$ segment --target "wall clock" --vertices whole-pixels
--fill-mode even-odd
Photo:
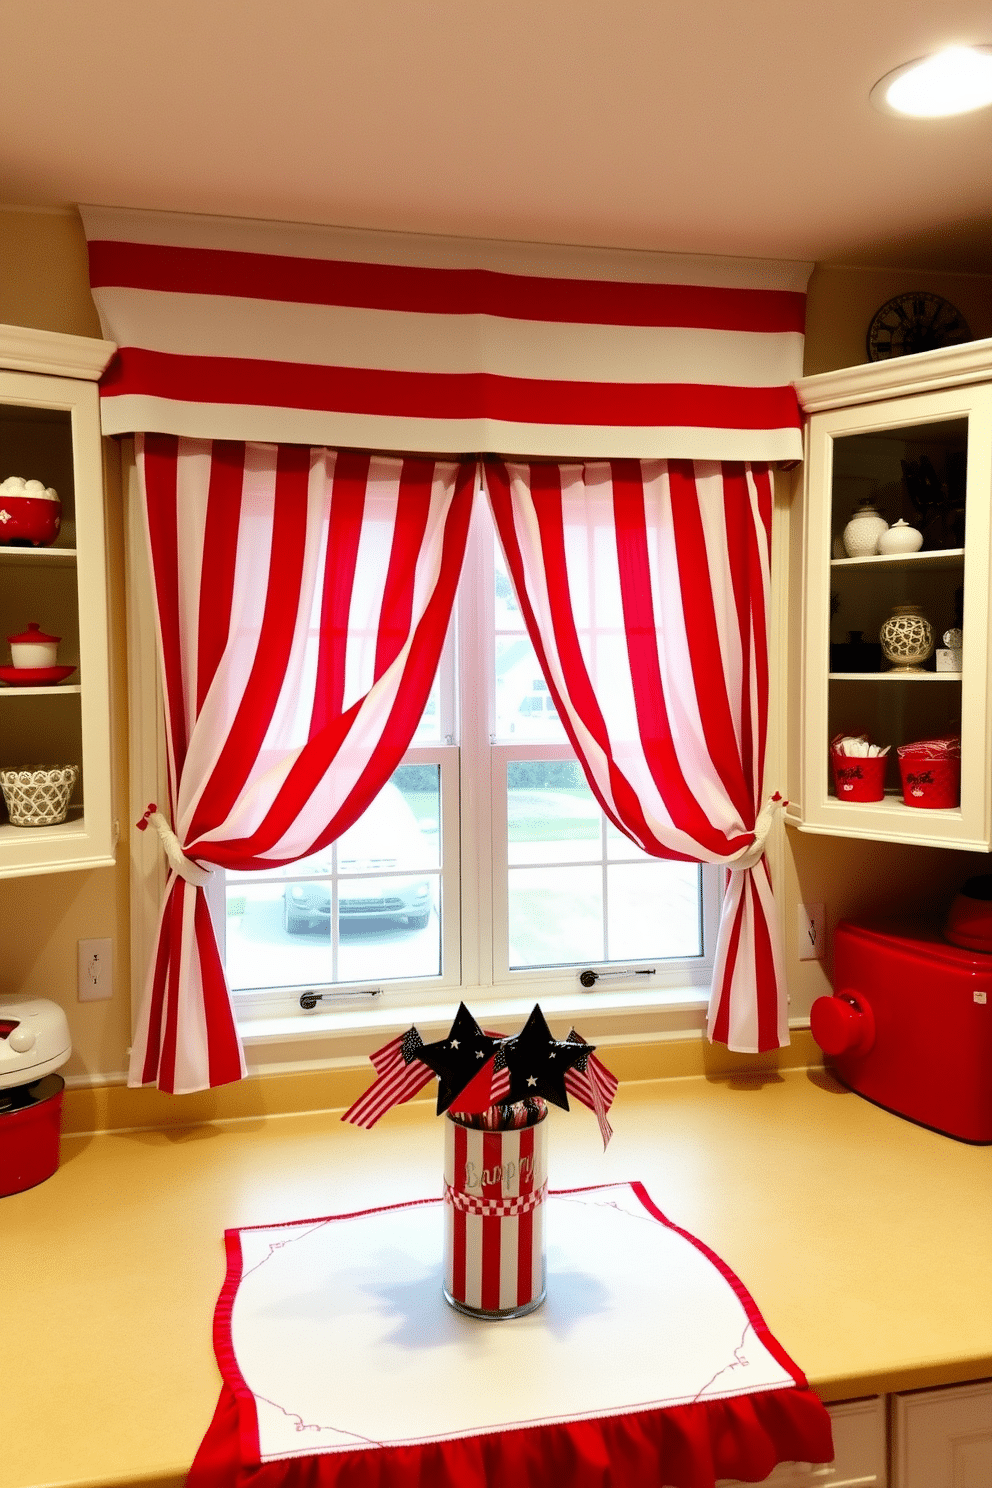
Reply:
[[[959,344],[972,339],[970,330],[961,312],[941,296],[923,291],[901,294],[887,301],[873,316],[867,335],[867,355],[872,362]]]

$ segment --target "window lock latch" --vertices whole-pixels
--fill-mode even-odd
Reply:
[[[302,1009],[309,1011],[314,1009],[320,1000],[341,1000],[357,996],[369,996],[373,997],[381,994],[382,988],[341,989],[330,992],[318,992],[311,989],[306,990],[300,995],[299,1004]]]
[[[622,968],[599,971],[588,967],[579,974],[579,980],[582,987],[588,990],[593,988],[599,980],[611,978],[654,975],[656,968]]]

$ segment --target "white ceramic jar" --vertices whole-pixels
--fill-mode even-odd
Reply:
[[[920,550],[924,538],[920,531],[910,526],[901,518],[879,535],[877,542],[877,551],[884,555],[908,554]]]
[[[877,553],[879,540],[882,534],[888,530],[888,524],[872,504],[870,500],[864,500],[847,523],[843,533],[843,545],[849,557],[862,557],[871,556]]]
[[[55,667],[57,659],[57,648],[61,637],[50,636],[42,632],[37,622],[30,622],[27,629],[24,633],[8,637],[13,667],[17,669],[49,669]]]

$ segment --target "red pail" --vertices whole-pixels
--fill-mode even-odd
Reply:
[[[904,803],[908,806],[933,809],[955,808],[959,803],[960,793],[960,758],[953,756],[936,759],[921,758],[910,754],[899,758]]]
[[[547,1189],[546,1109],[534,1125],[510,1130],[484,1130],[462,1124],[449,1113],[445,1122],[444,1247],[444,1295],[451,1305],[470,1315],[495,1319],[519,1316],[538,1307],[545,1297],[544,1203]]]
[[[58,1167],[64,1080],[53,1073],[25,1086],[0,1089],[0,1196],[13,1194],[37,1185],[52,1175]]]
[[[888,756],[848,756],[831,749],[830,755],[836,795],[839,800],[858,802],[880,801],[884,796],[884,784],[888,761]]]

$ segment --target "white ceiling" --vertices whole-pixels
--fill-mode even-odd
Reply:
[[[3,0],[0,113],[0,201],[24,205],[90,202],[477,236],[992,271],[992,111],[923,123],[882,116],[867,103],[871,85],[893,66],[947,44],[992,41],[992,10],[983,0],[544,0]]]

